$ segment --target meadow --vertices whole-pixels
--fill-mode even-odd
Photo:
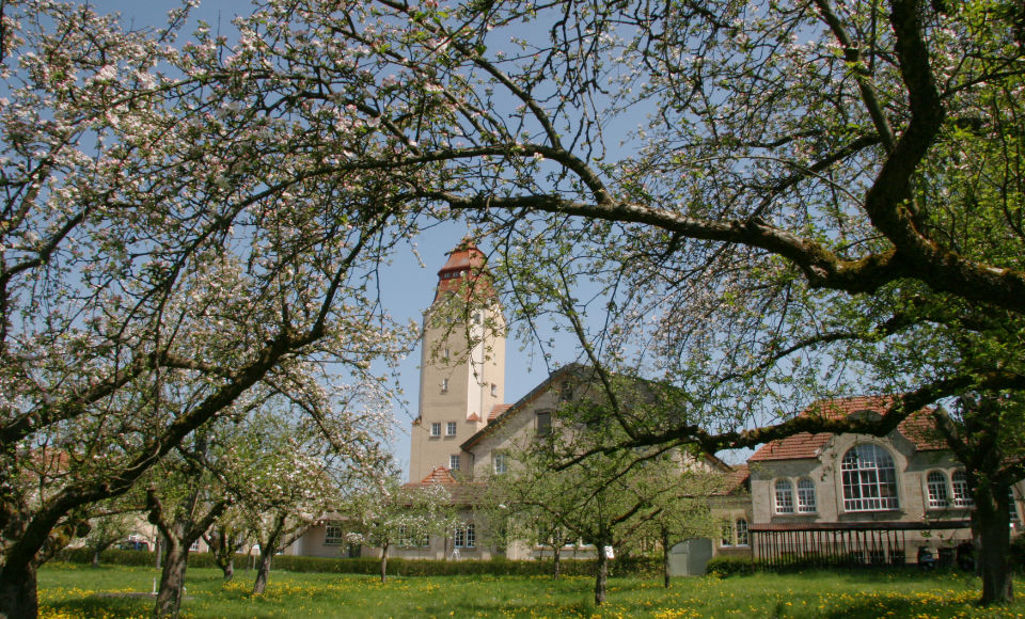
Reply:
[[[722,579],[713,576],[675,579],[668,590],[658,580],[633,577],[610,579],[609,602],[597,609],[591,601],[593,580],[578,576],[553,580],[549,577],[483,576],[395,577],[383,584],[372,576],[306,573],[273,572],[267,592],[261,596],[250,596],[252,572],[240,570],[234,582],[224,585],[217,569],[189,569],[185,616],[196,618],[332,617],[649,617],[663,619],[703,617],[826,617],[841,618],[912,617],[1025,617],[1025,601],[994,609],[978,609],[973,602],[979,595],[977,579],[955,572],[920,573],[911,569],[881,572],[834,572],[810,571],[801,573],[737,575]],[[93,617],[106,619],[150,616],[153,604],[150,593],[158,573],[154,568],[112,566],[95,568],[61,563],[42,567],[39,573],[41,618]],[[1024,583],[1019,579],[1014,583],[1018,592]]]

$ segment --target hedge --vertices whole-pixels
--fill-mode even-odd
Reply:
[[[706,573],[721,578],[725,578],[732,575],[741,574],[753,574],[758,568],[751,558],[730,556],[713,557],[706,565]]]
[[[512,560],[501,558],[486,560],[462,560],[458,561],[388,558],[388,574],[400,576],[493,575],[539,576],[552,574],[553,568],[552,560]],[[272,569],[295,572],[314,572],[376,575],[380,573],[380,560],[375,558],[333,558],[278,555],[273,558]],[[641,575],[650,576],[661,573],[661,559],[653,557],[622,557],[609,561],[609,574],[615,576]],[[140,551],[108,550],[101,553],[101,563],[134,566],[154,566],[157,559],[152,552]],[[562,575],[594,575],[595,560],[563,559],[559,562]],[[59,560],[76,563],[90,563],[93,553],[86,548],[65,550],[57,556]],[[189,553],[189,567],[216,567],[211,553]],[[236,555],[236,569],[245,568],[252,559],[247,555]]]

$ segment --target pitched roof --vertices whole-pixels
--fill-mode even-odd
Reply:
[[[557,379],[570,373],[582,371],[586,367],[575,363],[571,363],[555,370],[550,375],[527,394],[513,404],[496,405],[488,415],[488,423],[459,446],[464,451],[471,452],[473,446],[481,440],[492,433],[506,421],[514,416],[527,405],[546,392]]]
[[[452,505],[461,506],[472,506],[478,503],[482,488],[481,484],[472,482],[457,480],[449,469],[443,466],[437,466],[426,476],[418,482],[409,482],[402,486],[406,488],[421,488],[439,484],[445,487],[449,494]]]
[[[487,415],[487,420],[489,423],[508,410],[514,405],[511,404],[497,404],[492,408],[491,412]]]
[[[804,459],[816,458],[820,450],[835,434],[827,432],[819,433],[802,432],[782,439],[771,441],[758,449],[747,462],[777,460]],[[848,398],[840,398],[816,402],[802,412],[801,416],[818,416],[827,419],[843,419],[853,414],[866,411],[878,414],[884,413],[894,401],[893,396],[860,396]],[[912,413],[898,425],[898,431],[913,443],[917,450],[925,451],[946,449],[946,445],[936,431],[928,409],[921,409]]]
[[[426,476],[419,482],[412,482],[406,486],[413,486],[417,485],[424,486],[434,484],[442,484],[449,485],[458,483],[452,475],[450,470],[443,466],[437,466]]]
[[[743,489],[745,484],[750,476],[750,471],[747,464],[733,466],[731,471],[727,475],[727,480],[725,486],[720,494],[732,494]]]

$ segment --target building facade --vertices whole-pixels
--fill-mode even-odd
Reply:
[[[765,444],[749,459],[751,498],[750,542],[755,560],[768,563],[805,562],[832,564],[902,564],[917,562],[920,552],[944,562],[952,562],[959,548],[968,553],[972,541],[971,522],[973,503],[963,465],[955,459],[934,428],[931,411],[921,410],[912,414],[885,437],[857,434],[803,433]],[[888,399],[880,397],[858,397],[819,402],[806,411],[831,417],[878,416],[889,407]],[[1020,522],[1021,487],[1012,489],[1011,526]]]
[[[803,433],[763,445],[743,466],[728,468],[712,457],[681,464],[718,470],[728,479],[724,490],[709,499],[722,525],[722,534],[713,540],[713,555],[751,557],[762,562],[820,562],[824,564],[895,564],[915,561],[923,547],[942,561],[952,560],[957,548],[970,540],[972,503],[964,470],[932,429],[929,411],[918,411],[885,438],[857,434]],[[505,371],[505,320],[486,265],[486,256],[468,239],[450,252],[439,274],[434,300],[424,314],[418,418],[411,424],[410,487],[443,483],[453,496],[462,524],[447,534],[398,544],[390,553],[393,557],[449,559],[489,558],[500,551],[487,544],[487,523],[475,521],[472,485],[509,471],[514,453],[552,432],[566,432],[555,413],[562,405],[595,397],[596,381],[582,365],[561,367],[515,403],[503,404]],[[379,549],[349,547],[345,542],[342,523],[328,517],[294,545],[290,552],[321,556],[375,556]],[[850,398],[816,403],[807,411],[838,417],[879,414],[888,406],[886,398]],[[504,545],[500,553],[510,559],[537,558],[545,549],[515,542]],[[652,393],[653,384],[637,380],[642,387],[639,400],[671,398],[671,393]],[[1014,490],[1012,522],[1020,522],[1021,486]],[[570,548],[564,556],[591,556],[593,549]]]

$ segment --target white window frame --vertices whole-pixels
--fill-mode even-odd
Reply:
[[[734,523],[734,529],[736,537],[736,546],[745,547],[750,546],[750,537],[749,524],[745,518],[737,518]]]
[[[327,524],[325,528],[324,545],[340,545],[343,540],[343,533],[341,525],[337,524]]]
[[[451,454],[449,462],[449,469],[452,471],[456,471],[460,470],[460,454]]]
[[[429,545],[429,536],[425,534],[419,534],[414,528],[407,525],[400,525],[398,532],[398,546],[410,548],[421,547],[425,547]]]
[[[797,487],[797,513],[809,514],[817,512],[817,500],[815,483],[811,478],[805,477],[798,480]]]
[[[900,505],[895,462],[892,456],[886,449],[874,443],[861,443],[850,448],[845,454],[841,463],[841,481],[844,510],[848,512],[865,512],[898,510]]]
[[[441,422],[432,422],[430,425],[430,438],[437,438],[441,436]]]
[[[447,393],[449,389],[449,379],[447,378],[443,378],[441,384],[441,393]]]
[[[462,548],[471,549],[475,548],[476,540],[475,525],[471,522],[455,528],[453,538],[453,544],[454,548]]]
[[[508,465],[507,454],[503,453],[493,454],[493,472],[497,475],[502,475],[508,472]]]
[[[953,494],[953,506],[963,508],[970,507],[974,507],[974,499],[971,493],[969,485],[966,471],[962,469],[958,469],[952,474],[951,479]]]
[[[933,470],[928,472],[926,477],[927,497],[927,509],[943,509],[950,506],[950,501],[948,489],[948,482],[946,474],[938,470]]]
[[[734,525],[728,520],[724,520],[722,523],[721,532],[720,547],[726,548],[734,546]]]
[[[777,479],[773,485],[774,495],[774,510],[776,514],[791,514],[795,513],[794,495],[792,482],[788,479]]]
[[[457,422],[449,421],[446,425],[446,436],[451,437],[456,436],[457,432]]]

